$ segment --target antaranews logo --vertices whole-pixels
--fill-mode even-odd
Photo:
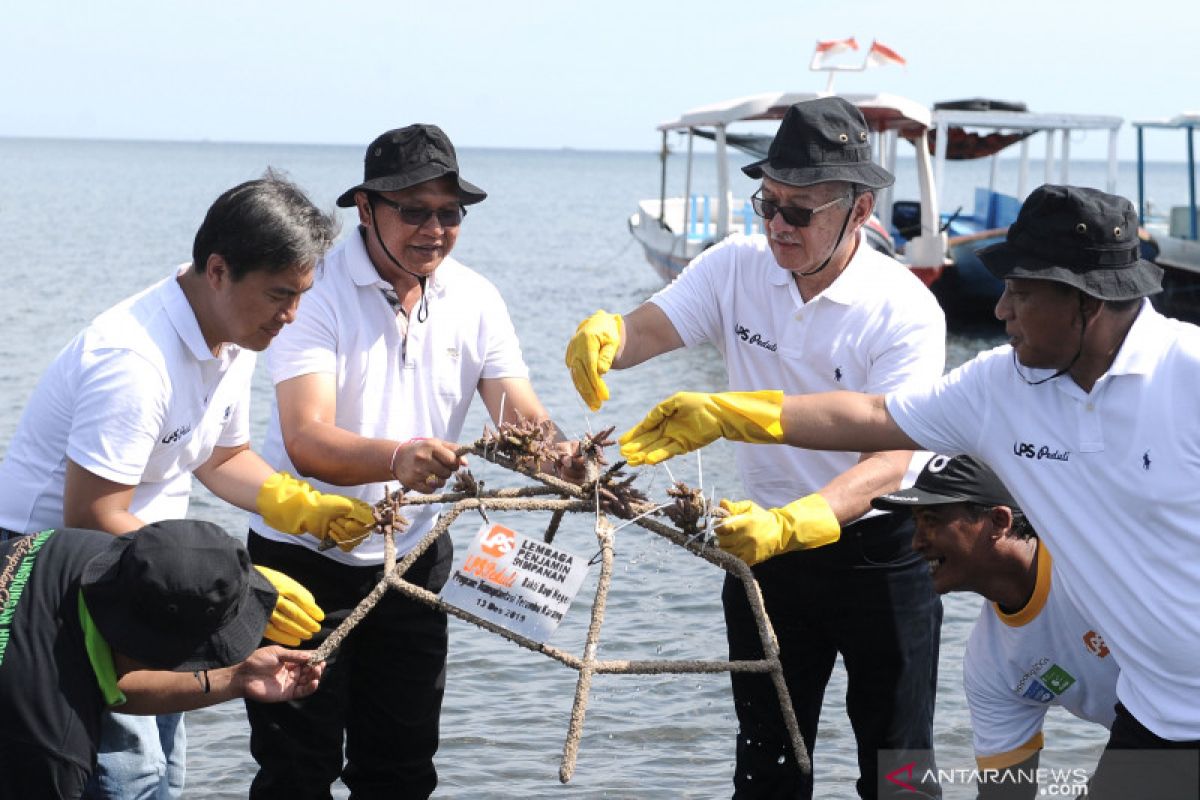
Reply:
[[[954,792],[950,787],[977,788],[984,786],[1004,787],[1010,792],[1020,786],[1030,787],[1020,795],[1039,796],[1079,797],[1087,795],[1090,770],[1082,768],[1062,768],[1040,767],[1028,769],[1009,768],[945,768],[936,766],[932,751],[880,751],[880,794],[921,797],[961,796],[961,790]]]

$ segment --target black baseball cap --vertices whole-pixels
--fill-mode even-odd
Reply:
[[[1019,511],[1019,506],[999,478],[985,465],[969,456],[954,456],[934,455],[919,475],[912,487],[877,497],[871,501],[874,508],[884,510],[896,510],[924,506],[969,502],[991,505],[1003,505]]]

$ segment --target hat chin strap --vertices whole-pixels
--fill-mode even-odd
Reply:
[[[417,322],[422,323],[428,319],[428,306],[426,296],[426,290],[427,276],[412,272],[401,264],[384,243],[378,230],[376,211],[374,203],[374,197],[368,192],[368,204],[371,210],[372,229],[379,246],[394,265],[404,272],[417,279],[421,290],[421,296],[418,306],[416,317]]]
[[[854,199],[852,196],[850,208],[843,222],[836,241],[826,259],[822,262],[820,266],[810,271],[795,273],[800,277],[808,277],[820,273],[828,266],[842,241],[850,219],[854,210]]]
[[[1087,319],[1083,307],[1083,297],[1081,292],[1079,296],[1079,306],[1081,321],[1081,329],[1077,351],[1065,367],[1060,369],[1050,376],[1036,381],[1031,381],[1022,373],[1015,349],[1012,352],[1015,370],[1023,382],[1030,386],[1040,385],[1068,373],[1082,355],[1087,325]]]

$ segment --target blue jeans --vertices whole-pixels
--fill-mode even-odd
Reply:
[[[97,768],[85,789],[83,797],[87,800],[177,800],[181,797],[185,778],[186,734],[182,714],[147,716],[105,713],[102,722]]]
[[[879,777],[893,765],[881,762],[881,751],[913,753],[913,761],[932,757],[932,725],[942,610],[925,562],[910,549],[913,527],[910,515],[888,514],[845,526],[838,542],[818,549],[782,554],[753,567],[779,643],[783,672],[803,740],[812,756],[824,692],[838,653],[842,655],[847,674],[846,708],[857,743],[860,777],[855,788],[861,798],[891,797],[890,786]],[[774,687],[766,674],[734,673],[731,678],[739,727],[734,780],[736,800],[807,800],[813,793],[812,780],[803,778],[794,760]],[[727,575],[723,594],[730,659],[762,658],[761,644],[741,581]],[[921,786],[917,794],[902,790],[902,798],[941,797],[938,786]]]

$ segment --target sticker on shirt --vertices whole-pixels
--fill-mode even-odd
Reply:
[[[485,522],[481,525],[461,564],[452,574],[439,595],[444,601],[479,618],[500,626],[514,633],[539,642],[549,639],[567,612],[588,571],[587,561],[568,552],[520,534],[504,526]]]

